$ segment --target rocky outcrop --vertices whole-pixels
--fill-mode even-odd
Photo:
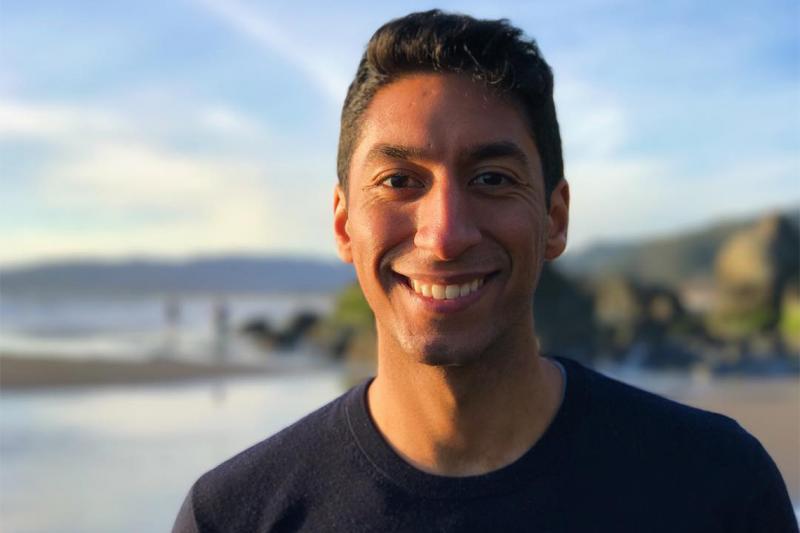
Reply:
[[[265,319],[253,319],[242,326],[241,331],[262,346],[279,350],[288,350],[296,347],[306,336],[318,322],[319,318],[315,313],[304,311],[292,317],[286,327],[278,330],[273,329]]]
[[[616,359],[635,358],[640,364],[659,367],[684,366],[696,359],[689,350],[675,341],[675,333],[684,332],[695,335],[699,333],[675,292],[665,287],[650,285],[643,285],[622,277],[613,277],[594,283],[595,311],[595,321],[599,331],[598,350],[604,355]]]
[[[742,337],[754,334],[774,331],[780,321],[782,302],[787,287],[797,280],[800,269],[800,236],[792,223],[785,216],[773,215],[764,218],[753,226],[734,235],[724,244],[717,257],[715,267],[718,296],[712,322],[716,333],[730,337]]]

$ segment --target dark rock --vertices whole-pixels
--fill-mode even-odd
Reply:
[[[304,339],[314,326],[319,321],[319,317],[314,313],[305,311],[294,316],[290,321],[286,328],[278,330],[272,328],[268,322],[262,318],[254,319],[247,322],[241,329],[241,331],[252,338],[259,344],[267,348],[286,350],[294,348],[298,343]]]

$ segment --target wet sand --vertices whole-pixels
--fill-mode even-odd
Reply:
[[[127,361],[99,359],[66,359],[62,358],[3,355],[0,358],[0,388],[7,390],[29,389],[36,388],[97,385],[116,385],[146,383],[157,383],[183,381],[195,379],[268,374],[274,372],[266,366],[223,364],[205,364],[163,359],[157,359],[145,361]]]

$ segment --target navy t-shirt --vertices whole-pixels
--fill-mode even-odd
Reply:
[[[757,440],[727,417],[691,408],[612,380],[567,359],[558,359],[566,370],[567,384],[561,407],[544,435],[516,462],[484,475],[458,478],[433,475],[414,468],[398,456],[385,441],[371,420],[366,403],[367,381],[270,438],[241,453],[202,476],[191,489],[177,517],[173,532],[356,531],[403,532],[442,531],[623,532],[798,532],[797,524],[781,473]]]

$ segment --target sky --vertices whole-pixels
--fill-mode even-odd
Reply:
[[[556,76],[555,96],[564,145],[565,169],[572,195],[569,250],[579,250],[601,241],[617,241],[665,234],[718,220],[800,205],[800,4],[794,0],[641,2],[637,0],[596,0],[461,2],[257,2],[242,0],[39,1],[1,0],[0,13],[0,267],[71,258],[189,257],[225,254],[292,254],[334,258],[331,217],[339,114],[343,97],[368,38],[383,22],[410,12],[436,7],[484,18],[507,18],[537,41]]]

